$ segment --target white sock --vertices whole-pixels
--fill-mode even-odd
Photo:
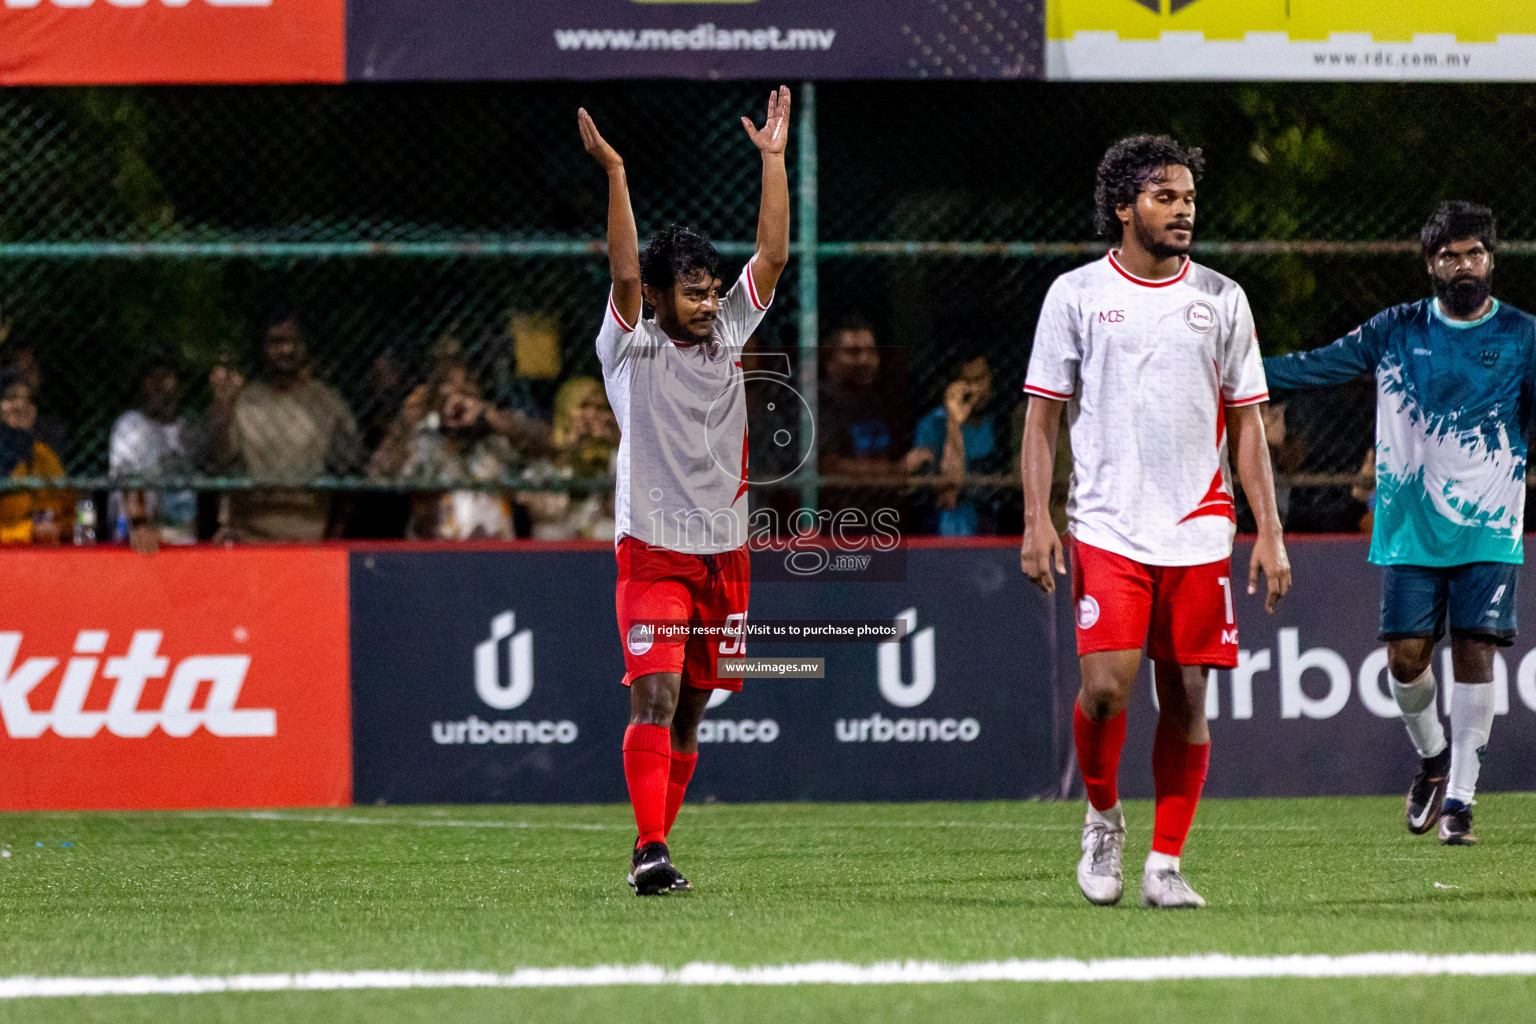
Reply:
[[[1494,686],[1490,683],[1469,683],[1453,682],[1450,717],[1452,726],[1451,761],[1446,797],[1470,806],[1473,802],[1483,752],[1488,742],[1494,715]]]
[[[1150,851],[1144,866],[1145,873],[1154,873],[1158,871],[1168,870],[1179,871],[1180,858],[1155,851]]]
[[[1091,824],[1103,824],[1117,828],[1124,827],[1124,819],[1121,802],[1117,801],[1115,805],[1108,809],[1101,811],[1093,807],[1091,803],[1088,805],[1087,822]]]
[[[1404,723],[1420,758],[1429,758],[1440,754],[1446,746],[1446,736],[1435,704],[1436,682],[1432,668],[1427,668],[1418,678],[1406,684],[1393,679],[1393,692]]]

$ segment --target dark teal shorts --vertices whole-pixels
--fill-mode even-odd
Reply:
[[[1481,562],[1452,567],[1383,566],[1380,637],[1384,640],[1431,638],[1438,640],[1446,634],[1447,622],[1452,636],[1486,639],[1500,646],[1510,646],[1517,632],[1516,599],[1519,565],[1505,563]]]

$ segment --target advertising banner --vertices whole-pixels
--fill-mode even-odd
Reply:
[[[0,0],[0,84],[235,83],[278,82],[342,82],[345,65],[345,0]]]
[[[816,678],[749,678],[740,694],[717,695],[699,732],[701,756],[691,794],[697,800],[903,800],[1022,798],[1051,788],[1058,756],[1052,742],[1053,608],[1018,573],[1015,541],[999,545],[909,552],[907,583],[772,583],[753,586],[750,619],[765,621],[903,620],[905,640],[874,643],[812,641],[747,644],[749,656],[822,659],[824,671]],[[577,551],[463,552],[357,552],[352,555],[353,683],[356,802],[580,802],[625,800],[620,750],[630,708],[613,600],[616,568],[612,549]]]
[[[342,805],[351,801],[345,552],[314,550],[201,550],[143,556],[124,551],[17,551],[4,554],[6,597],[0,615],[0,810],[205,808]]]
[[[1222,80],[1536,80],[1536,5],[1525,3],[1446,4],[1432,0],[1048,0],[1047,76],[1063,80],[1217,79]]]
[[[1262,597],[1245,594],[1249,546],[1240,544],[1233,561],[1235,610],[1240,642],[1239,667],[1213,673],[1206,709],[1213,741],[1206,793],[1212,796],[1245,797],[1405,794],[1419,763],[1392,698],[1385,644],[1377,639],[1381,571],[1365,562],[1369,542],[1361,538],[1295,540],[1288,546],[1296,584],[1274,616],[1264,614]],[[1528,584],[1521,590],[1518,614],[1524,632],[1496,657],[1494,682],[1497,714],[1478,785],[1481,790],[1530,790],[1536,783],[1531,757],[1536,741],[1536,598]],[[1151,750],[1156,721],[1149,665],[1144,667],[1128,712],[1128,738],[1121,764],[1121,791],[1128,797],[1152,797]],[[1063,625],[1058,728],[1070,744],[1072,704],[1079,682],[1069,619],[1070,595],[1063,593],[1057,609]],[[1442,644],[1433,661],[1444,713],[1448,713],[1452,669],[1448,642]],[[1062,775],[1071,794],[1082,794],[1069,745]]]
[[[483,0],[350,0],[348,18],[348,78],[354,80],[455,80],[659,78],[735,79],[1037,78],[1043,75],[1044,7],[1038,0],[994,0],[969,6],[932,0],[845,0],[839,4],[806,0],[691,0],[682,3],[651,0],[565,0],[559,3],[487,2]]]

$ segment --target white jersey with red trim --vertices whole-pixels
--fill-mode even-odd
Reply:
[[[1178,275],[1161,281],[1145,281],[1125,271],[1113,254],[1058,277],[1049,290],[1039,318],[1025,386],[1030,395],[1067,402],[1074,468],[1067,513],[1072,535],[1084,542],[1152,566],[1198,565],[1230,557],[1235,524],[1223,409],[1261,403],[1268,397],[1252,314],[1244,291],[1231,279],[1186,259]]]
[[[746,463],[747,409],[740,353],[773,299],[759,299],[749,262],[732,288],[721,299],[709,342],[676,343],[651,319],[629,326],[619,315],[611,295],[596,342],[608,396],[621,431],[616,476],[615,512],[617,537],[629,536],[652,545],[692,554],[719,553],[741,547],[747,540]]]

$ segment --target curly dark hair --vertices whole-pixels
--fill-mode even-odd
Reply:
[[[645,284],[661,289],[669,289],[678,278],[702,269],[712,276],[717,276],[720,259],[718,252],[707,238],[688,225],[674,224],[653,234],[640,253],[641,280]]]
[[[1439,204],[1422,229],[1420,239],[1425,258],[1432,257],[1449,243],[1474,238],[1478,239],[1490,253],[1496,248],[1496,220],[1491,208],[1464,201],[1446,201]]]
[[[1115,242],[1121,237],[1122,228],[1115,211],[1118,207],[1135,202],[1135,197],[1148,182],[1156,181],[1163,167],[1178,165],[1188,167],[1197,182],[1202,175],[1205,165],[1202,149],[1195,147],[1186,149],[1169,136],[1143,134],[1123,138],[1108,149],[1097,168],[1095,188],[1095,226],[1100,235]]]

